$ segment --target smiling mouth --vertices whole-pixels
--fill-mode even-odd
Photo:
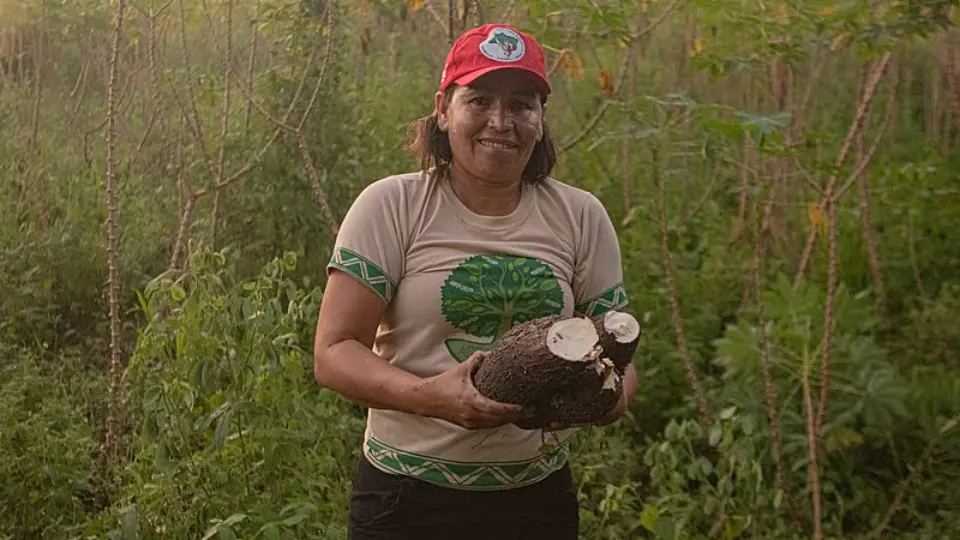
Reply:
[[[518,144],[510,141],[494,139],[479,139],[479,145],[496,150],[514,150],[520,147]]]

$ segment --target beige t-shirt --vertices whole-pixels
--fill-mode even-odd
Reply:
[[[394,365],[425,378],[456,366],[477,350],[489,349],[510,326],[538,317],[555,314],[596,317],[626,305],[619,246],[613,225],[599,200],[589,192],[549,179],[534,187],[525,184],[518,207],[508,216],[481,216],[470,211],[453,192],[448,181],[417,172],[382,178],[363,189],[343,221],[329,266],[347,272],[375,291],[388,304],[372,350]],[[373,465],[389,473],[408,475],[442,486],[479,490],[507,489],[535,483],[566,464],[571,429],[550,435],[509,425],[494,429],[467,430],[446,421],[388,410],[370,409],[368,415],[363,452]]]

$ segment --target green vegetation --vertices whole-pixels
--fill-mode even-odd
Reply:
[[[337,223],[361,188],[384,176],[414,169],[403,147],[407,122],[429,112],[448,43],[449,25],[507,19],[544,42],[555,90],[546,112],[562,153],[555,177],[591,191],[605,203],[620,234],[631,308],[645,326],[637,360],[639,396],[622,423],[578,435],[572,457],[582,502],[583,539],[844,538],[940,539],[960,537],[960,330],[955,322],[960,309],[960,29],[960,8],[944,0],[827,1],[665,0],[484,0],[449,3],[414,0],[100,1],[0,0],[0,473],[0,538],[344,538],[347,489],[363,428],[362,412],[313,382],[312,333]],[[497,334],[505,317],[520,321],[535,300],[522,296],[475,321],[477,339]],[[114,28],[122,20],[114,63]]]

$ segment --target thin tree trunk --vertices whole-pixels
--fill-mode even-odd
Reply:
[[[659,151],[654,143],[651,147],[651,164],[657,197],[663,265],[667,283],[671,307],[672,319],[678,347],[680,351],[691,387],[698,405],[699,411],[703,422],[708,425],[712,424],[713,420],[692,359],[685,332],[678,296],[671,253],[668,244],[668,224],[666,212],[665,189],[664,183],[661,177]]]
[[[870,107],[878,83],[883,74],[891,56],[891,52],[887,51],[877,62],[872,70],[871,77],[857,106],[854,117],[834,164],[834,169],[840,169],[845,163],[855,136],[860,129]],[[817,228],[813,225],[809,230],[801,260],[794,279],[794,287],[798,286],[807,271],[817,235]],[[836,174],[832,174],[828,179],[821,206],[826,206],[828,196],[832,199],[837,178]],[[835,201],[830,201],[831,206]]]
[[[107,90],[106,128],[107,162],[106,195],[108,215],[107,219],[108,289],[110,332],[110,384],[109,388],[107,426],[104,454],[107,464],[111,465],[118,451],[119,425],[119,390],[121,375],[119,333],[120,335],[117,216],[116,193],[117,189],[116,156],[116,134],[115,127],[117,82],[124,9],[124,0],[117,0],[116,14]]]

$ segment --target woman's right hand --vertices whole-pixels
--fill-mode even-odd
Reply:
[[[484,352],[477,351],[461,364],[440,374],[423,380],[421,389],[428,397],[428,415],[446,420],[466,429],[487,429],[499,427],[518,420],[524,416],[522,406],[494,401],[483,396],[473,385],[473,375],[484,359]]]

